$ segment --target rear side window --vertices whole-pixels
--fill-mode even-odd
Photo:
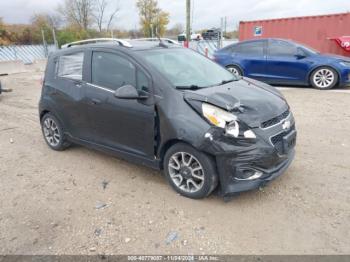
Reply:
[[[68,55],[64,55],[60,57],[58,63],[57,76],[60,77],[76,80],[82,80],[83,62],[84,58],[84,54],[83,52],[79,52],[79,53],[70,54]]]
[[[268,54],[271,56],[292,56],[296,54],[297,53],[297,49],[295,45],[289,43],[284,41],[274,40],[269,42],[268,50]]]
[[[238,52],[241,54],[246,55],[263,56],[264,54],[264,42],[262,41],[258,41],[254,42],[242,43],[238,45]]]
[[[92,84],[93,84],[113,90],[115,90],[122,86],[130,84],[136,87],[136,71],[135,67],[131,62],[124,58],[116,54],[103,52],[93,52],[92,63]]]

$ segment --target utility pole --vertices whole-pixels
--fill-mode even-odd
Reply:
[[[186,46],[189,47],[189,42],[191,39],[191,8],[191,0],[186,0]]]
[[[218,38],[218,47],[221,48],[222,46],[223,31],[224,23],[224,19],[225,18],[221,17],[220,30],[220,34]]]
[[[45,57],[49,56],[48,55],[48,53],[47,44],[45,38],[44,30],[43,29],[41,30],[42,36],[43,45]]]

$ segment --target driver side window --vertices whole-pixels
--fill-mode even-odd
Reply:
[[[131,85],[136,86],[136,69],[134,65],[126,59],[116,54],[112,53],[102,52],[97,51],[93,52],[92,61],[92,84],[93,84],[110,89],[114,91],[120,87],[126,85]]]

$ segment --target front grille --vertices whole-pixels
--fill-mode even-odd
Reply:
[[[261,128],[266,128],[270,127],[279,123],[286,118],[287,118],[290,113],[289,109],[280,115],[276,117],[266,121],[261,124]]]
[[[270,138],[271,142],[279,153],[282,153],[283,151],[283,138],[287,135],[294,130],[295,130],[295,126],[294,123],[288,131],[286,131],[282,132]],[[291,146],[293,145],[288,145],[288,147]]]

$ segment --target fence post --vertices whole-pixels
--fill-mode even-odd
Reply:
[[[42,35],[43,46],[44,48],[44,53],[45,57],[48,57],[48,50],[45,38],[44,32],[43,28],[41,31]]]

